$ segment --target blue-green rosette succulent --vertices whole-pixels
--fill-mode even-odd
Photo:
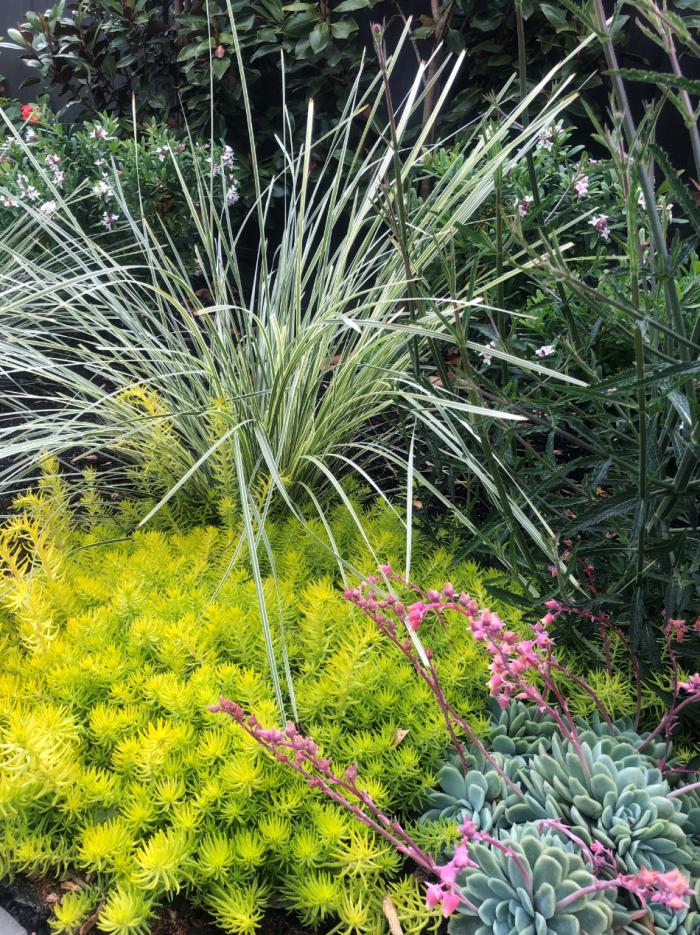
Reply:
[[[570,868],[570,857],[577,857],[576,869],[591,875],[593,868],[604,880],[649,869],[665,873],[678,868],[693,883],[700,875],[700,790],[672,796],[673,787],[656,765],[660,756],[669,756],[665,743],[650,743],[640,752],[644,737],[636,732],[630,720],[617,721],[612,727],[599,717],[579,726],[583,764],[572,742],[562,739],[547,715],[519,703],[496,716],[493,735],[499,743],[487,741],[499,769],[471,747],[466,754],[468,769],[456,758],[439,772],[440,789],[431,795],[424,820],[452,819],[461,824],[468,818],[480,830],[502,841],[538,837],[549,849],[547,856]],[[465,893],[478,908],[476,913],[463,912],[451,925],[451,932],[483,935],[491,931],[504,935],[579,932],[614,931],[595,928],[601,916],[593,909],[590,929],[579,919],[554,920],[539,910],[526,889],[522,895],[514,884],[518,874],[502,854],[482,843],[471,843],[470,854],[479,854],[479,870],[463,872]],[[685,910],[672,912],[657,904],[649,904],[657,934],[700,935],[700,891]],[[623,931],[650,932],[651,916],[637,917],[630,910],[640,911],[639,901],[621,889],[616,896],[604,897],[601,911],[615,899],[614,928],[629,909],[631,914]],[[536,861],[538,845],[527,843],[528,855]],[[552,819],[552,827],[541,823]],[[510,779],[507,784],[499,770]]]
[[[520,773],[526,792],[524,799],[511,795],[508,801],[508,820],[514,824],[541,819],[559,819],[571,826],[589,844],[596,840],[612,851],[621,872],[634,873],[643,868],[665,871],[686,865],[691,859],[684,827],[688,821],[678,798],[669,798],[671,788],[658,769],[629,743],[609,736],[600,738],[594,743],[583,741],[580,751],[586,762],[586,770],[572,744],[554,735],[549,753],[543,749],[531,758],[528,769]]]
[[[537,826],[528,824],[508,832],[500,832],[497,838],[517,856],[508,855],[493,845],[472,842],[468,852],[478,866],[464,869],[457,875],[457,885],[464,901],[450,920],[448,928],[450,935],[585,935],[603,935],[612,931],[614,925],[624,923],[627,917],[616,908],[613,895],[607,890],[590,893],[565,905],[567,898],[594,883],[595,879],[573,846],[561,840],[554,832],[541,832]]]
[[[430,794],[428,802],[430,807],[423,817],[424,822],[442,819],[454,819],[460,822],[467,818],[474,822],[479,831],[489,832],[500,826],[505,817],[505,782],[497,768],[478,752],[467,756],[468,772],[464,771],[463,765],[456,758],[442,767],[437,776],[440,789]],[[493,762],[512,779],[516,777],[520,764],[515,760],[494,753]]]

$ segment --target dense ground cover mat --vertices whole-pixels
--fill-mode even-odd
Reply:
[[[112,933],[147,932],[152,907],[180,892],[207,909],[227,932],[253,931],[268,904],[283,902],[311,925],[336,917],[342,931],[382,931],[381,898],[402,864],[391,849],[268,758],[238,728],[207,711],[223,692],[243,699],[272,725],[278,721],[255,585],[242,558],[221,585],[231,553],[232,529],[199,528],[182,535],[146,531],[119,542],[117,526],[76,530],[57,485],[48,479],[41,494],[25,498],[26,511],[12,519],[2,536],[3,586],[0,639],[3,662],[0,685],[0,872],[51,874],[69,869],[91,879],[90,887],[65,899],[56,929],[73,932],[99,906],[99,928]],[[309,726],[340,762],[356,763],[368,790],[391,813],[414,816],[435,780],[434,770],[447,743],[447,733],[427,691],[404,660],[380,650],[377,629],[342,598],[335,558],[296,523],[268,524],[276,575],[267,563],[263,584],[276,652],[280,652],[282,622],[295,686],[298,723]],[[486,662],[475,645],[464,645],[454,630],[437,622],[430,639],[441,650],[443,678],[452,699],[485,725]],[[376,554],[400,563],[404,530],[388,507],[363,514],[364,530]],[[375,561],[349,515],[337,513],[329,518],[337,546],[356,567],[371,569]],[[418,541],[412,556],[424,579],[439,581],[453,561],[448,550],[429,551]],[[393,898],[399,910],[411,906],[412,927],[420,927],[427,915],[415,883],[398,882]],[[484,580],[493,575],[463,564],[455,572],[476,593],[484,596]]]

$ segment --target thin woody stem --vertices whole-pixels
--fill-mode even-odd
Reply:
[[[668,794],[668,798],[675,798],[692,791],[696,789],[700,789],[700,780],[680,788],[675,790]]]
[[[694,693],[678,705],[670,709],[661,720],[659,724],[644,740],[638,749],[641,751],[646,748],[678,715],[683,710],[691,704],[696,703],[700,700],[700,695]]]

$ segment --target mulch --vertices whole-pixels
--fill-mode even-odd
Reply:
[[[19,877],[12,881],[0,881],[0,906],[8,912],[32,935],[52,935],[49,923],[53,907],[60,898],[66,885],[54,880],[37,880]],[[186,900],[179,898],[160,910],[151,923],[150,935],[223,935],[222,930],[214,925],[207,915],[189,905]],[[302,927],[282,909],[268,911],[259,929],[260,935],[318,935],[318,933]],[[79,935],[88,935],[99,931],[93,926],[84,926]]]

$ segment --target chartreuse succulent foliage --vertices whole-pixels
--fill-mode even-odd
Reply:
[[[590,894],[558,911],[557,906],[568,894],[593,883],[591,859],[599,859],[598,879],[635,873],[644,868],[664,872],[678,869],[694,884],[700,876],[700,798],[695,790],[673,797],[673,786],[657,766],[666,744],[653,742],[640,751],[645,735],[637,733],[628,719],[620,718],[612,727],[597,718],[579,724],[585,768],[569,741],[562,739],[549,715],[518,702],[496,715],[489,745],[500,772],[477,751],[467,751],[467,772],[457,758],[443,765],[438,774],[439,788],[431,794],[424,822],[443,822],[443,840],[449,840],[449,827],[468,819],[518,854],[533,885],[522,885],[520,865],[493,845],[475,844],[469,849],[479,867],[463,870],[457,882],[477,911],[471,913],[463,904],[449,924],[453,935],[530,933],[535,935],[571,935],[614,931],[650,931],[628,913],[634,906],[623,888],[613,897],[608,890]],[[700,931],[700,883],[689,909],[674,913],[651,904],[656,931],[691,935]],[[505,783],[503,773],[521,790],[521,796]],[[687,773],[680,772],[680,785],[687,781]]]
[[[256,589],[243,556],[222,584],[236,529],[197,528],[180,535],[146,531],[123,539],[115,519],[105,524],[98,499],[89,495],[78,509],[51,470],[1,532],[0,687],[0,874],[73,872],[90,877],[89,887],[66,896],[56,910],[55,932],[72,933],[99,907],[98,929],[116,935],[146,933],[156,907],[180,892],[207,909],[222,928],[233,935],[253,932],[271,901],[289,906],[308,926],[335,920],[339,932],[375,932],[386,928],[380,901],[388,890],[408,933],[435,921],[415,880],[399,878],[400,859],[386,844],[265,755],[236,725],[207,711],[222,693],[240,699],[272,726],[280,719],[271,686]],[[263,581],[275,641],[284,627],[301,722],[341,764],[358,763],[361,778],[375,800],[397,815],[415,814],[436,780],[435,772],[448,738],[430,694],[399,655],[384,651],[377,628],[342,598],[336,560],[295,520],[267,524],[275,565],[274,578],[262,549]],[[486,662],[475,645],[462,639],[460,622],[436,623],[429,636],[442,657],[442,677],[452,700],[485,728]],[[398,564],[402,559],[403,528],[387,507],[360,510],[366,535],[377,554]],[[376,564],[349,514],[338,512],[328,518],[338,548],[356,567],[370,571]],[[412,555],[424,578],[438,583],[453,560],[446,549],[429,550],[417,540]],[[489,574],[463,563],[455,573],[482,599]]]

